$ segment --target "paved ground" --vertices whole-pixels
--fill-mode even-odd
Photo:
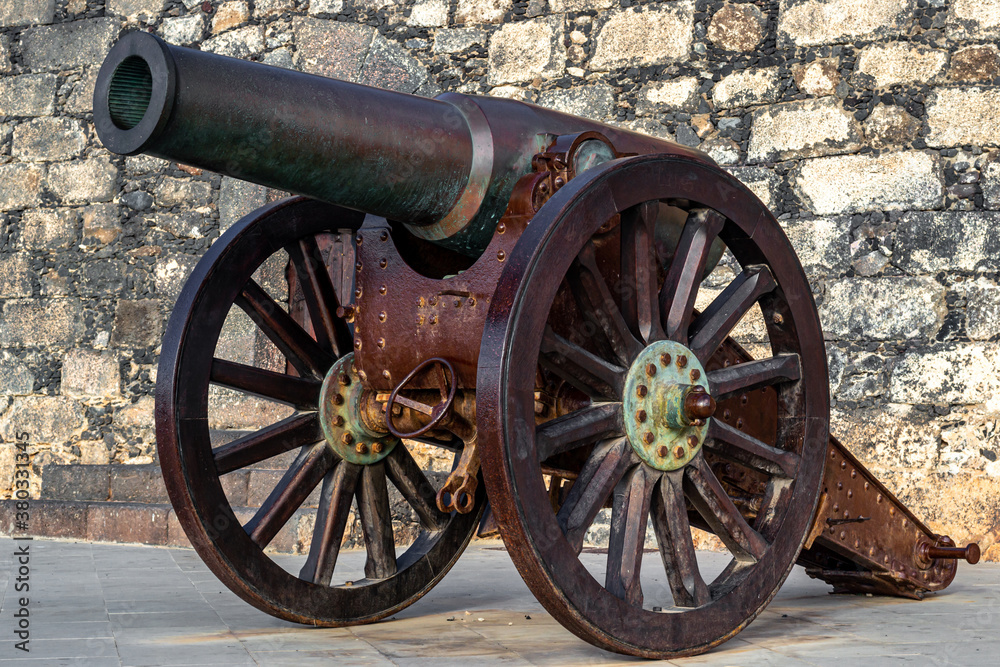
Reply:
[[[432,665],[439,667],[450,664],[567,665],[644,664],[595,649],[561,628],[541,609],[517,574],[506,553],[494,543],[473,545],[443,582],[427,596],[388,622],[348,629],[305,629],[270,617],[249,606],[222,586],[191,550],[36,540],[31,543],[30,582],[30,654],[15,649],[16,571],[11,561],[14,540],[0,537],[0,584],[5,592],[0,613],[0,665],[213,665]],[[919,602],[892,599],[827,595],[828,587],[796,570],[764,613],[736,638],[706,656],[673,661],[668,664],[733,666],[774,665],[997,665],[1000,648],[1000,565],[963,566],[955,583],[941,595]]]

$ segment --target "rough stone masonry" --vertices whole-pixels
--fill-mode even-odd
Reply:
[[[157,159],[116,157],[99,146],[92,127],[91,96],[98,65],[121,29],[147,29],[176,44],[428,96],[447,90],[515,97],[700,147],[746,183],[780,217],[814,286],[827,339],[834,432],[936,530],[981,542],[988,559],[1000,559],[1000,167],[1000,0],[666,0],[226,0],[0,0],[0,435],[8,444],[20,430],[29,432],[37,496],[49,466],[155,463],[152,408],[159,337],[182,283],[204,250],[238,217],[266,202],[262,188]],[[0,450],[0,497],[10,497],[14,455],[6,447]],[[750,345],[762,330],[750,321],[740,331]]]

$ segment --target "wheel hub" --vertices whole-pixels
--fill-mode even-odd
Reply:
[[[672,341],[659,341],[646,347],[633,363],[626,377],[624,400],[625,430],[631,445],[642,460],[655,469],[667,471],[679,469],[691,461],[700,449],[707,433],[709,420],[715,409],[715,402],[708,392],[706,373],[695,355],[685,345]]]
[[[325,438],[336,454],[345,461],[361,465],[369,465],[379,462],[391,452],[398,440],[390,434],[372,431],[364,423],[361,416],[361,408],[364,389],[353,362],[355,356],[351,353],[336,361],[327,374],[322,385],[319,404],[320,421]]]

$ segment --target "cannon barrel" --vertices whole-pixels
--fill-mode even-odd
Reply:
[[[447,93],[433,99],[298,72],[170,45],[148,33],[134,32],[123,35],[107,56],[99,74],[94,94],[94,120],[98,136],[110,151],[121,154],[149,154],[405,223],[415,235],[473,255],[484,249],[519,177],[531,171],[531,156],[544,150],[555,136],[593,130],[603,133],[620,152],[682,154],[710,161],[704,154],[682,146],[514,100]]]

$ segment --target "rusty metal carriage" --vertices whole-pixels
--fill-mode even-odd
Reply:
[[[512,100],[449,94],[431,100],[174,47],[144,32],[122,36],[101,68],[95,91],[95,126],[106,147],[119,154],[147,153],[297,194],[251,213],[227,230],[203,257],[178,299],[164,338],[157,380],[156,427],[160,461],[172,503],[191,542],[215,574],[243,599],[274,616],[322,627],[366,623],[387,617],[420,598],[446,574],[474,534],[499,530],[518,569],[540,602],[570,631],[605,649],[652,658],[703,652],[733,636],[763,610],[796,562],[839,590],[919,597],[950,584],[959,558],[978,560],[976,544],[962,549],[928,529],[830,435],[826,356],[814,299],[796,255],[774,217],[748,189],[697,150]],[[288,405],[292,414],[226,443],[212,440],[211,397],[218,387]],[[295,457],[259,509],[246,516],[229,503],[225,476],[290,451]],[[264,368],[226,358],[216,350],[229,313],[244,312],[275,349],[277,364]],[[308,556],[298,572],[285,571],[265,550],[307,497],[319,493]],[[354,503],[367,550],[363,576],[345,582],[337,562]],[[602,510],[610,510],[607,558],[596,576],[580,558],[587,533]],[[714,532],[732,558],[711,577],[700,570],[691,527]],[[398,553],[389,506],[390,487],[402,496],[420,523],[415,539]],[[730,278],[714,299],[696,309],[700,285],[726,252]],[[752,309],[766,332],[766,344],[747,349],[730,335]],[[663,586],[643,590],[644,546],[652,540],[661,554]],[[448,474],[430,475],[412,454],[415,442],[452,459]],[[260,267],[278,260],[284,273],[279,289],[261,279]]]

